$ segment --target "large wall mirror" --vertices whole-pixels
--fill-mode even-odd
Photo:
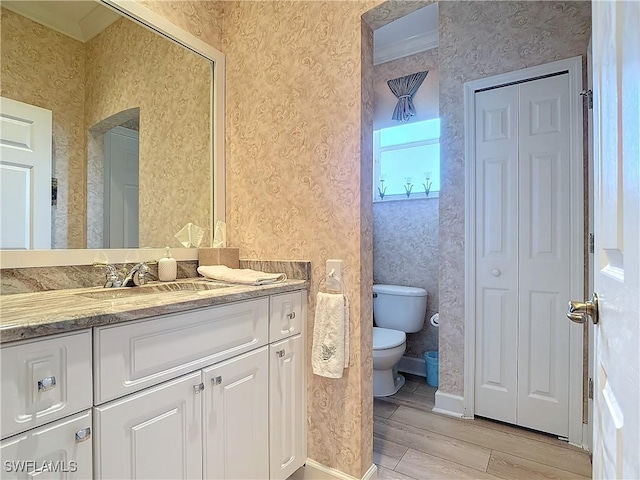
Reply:
[[[188,221],[205,229],[203,246],[210,246],[215,219],[224,219],[223,195],[224,181],[221,168],[222,136],[220,92],[213,63],[224,59],[219,52],[136,3],[124,1],[39,1],[3,0],[1,8],[1,93],[2,99],[1,246],[3,250],[139,248],[181,246],[174,236]]]

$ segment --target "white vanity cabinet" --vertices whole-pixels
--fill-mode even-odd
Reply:
[[[19,469],[19,462],[37,461],[24,468],[40,478],[151,479],[285,479],[306,462],[306,401],[305,356],[306,291],[296,291],[113,325],[2,346],[2,439],[0,449],[3,465],[2,478],[26,477],[23,471],[7,471],[7,465]],[[46,460],[58,470],[37,472]]]
[[[306,462],[306,402],[303,335],[306,318],[306,291],[295,291],[277,295],[118,325],[99,327],[94,330],[95,397],[98,404],[105,399],[111,400],[95,407],[95,478],[250,479],[284,480]]]

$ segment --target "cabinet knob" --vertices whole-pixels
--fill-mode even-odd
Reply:
[[[285,356],[285,349],[283,349],[276,352],[277,357],[281,358]]]
[[[197,394],[201,393],[204,388],[204,384],[202,383],[193,385],[194,393]]]
[[[499,269],[495,268],[491,270],[491,274],[495,277],[497,277],[501,275],[501,271]]]
[[[219,385],[221,384],[223,380],[222,376],[218,376],[211,379],[213,385]]]
[[[289,312],[291,313],[287,314],[287,318],[290,320],[295,319],[296,315],[295,312]]]
[[[86,428],[79,430],[75,433],[75,442],[78,443],[83,442],[87,440],[91,437],[91,429],[90,427],[86,427]]]
[[[38,392],[50,390],[56,386],[56,381],[55,376],[44,377],[43,379],[38,381]]]

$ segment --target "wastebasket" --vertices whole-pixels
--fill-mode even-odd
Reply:
[[[427,384],[434,387],[438,387],[439,358],[438,351],[427,351],[424,355],[424,359],[426,367],[426,378]]]

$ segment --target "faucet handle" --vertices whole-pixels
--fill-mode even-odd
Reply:
[[[134,282],[137,286],[144,285],[148,282],[149,269],[148,262],[141,262],[137,271],[133,277]]]
[[[116,269],[114,265],[108,264],[102,265],[94,263],[94,267],[102,266],[107,269],[106,276],[106,280],[103,288],[109,288],[120,287],[122,286],[122,282],[121,278]]]

